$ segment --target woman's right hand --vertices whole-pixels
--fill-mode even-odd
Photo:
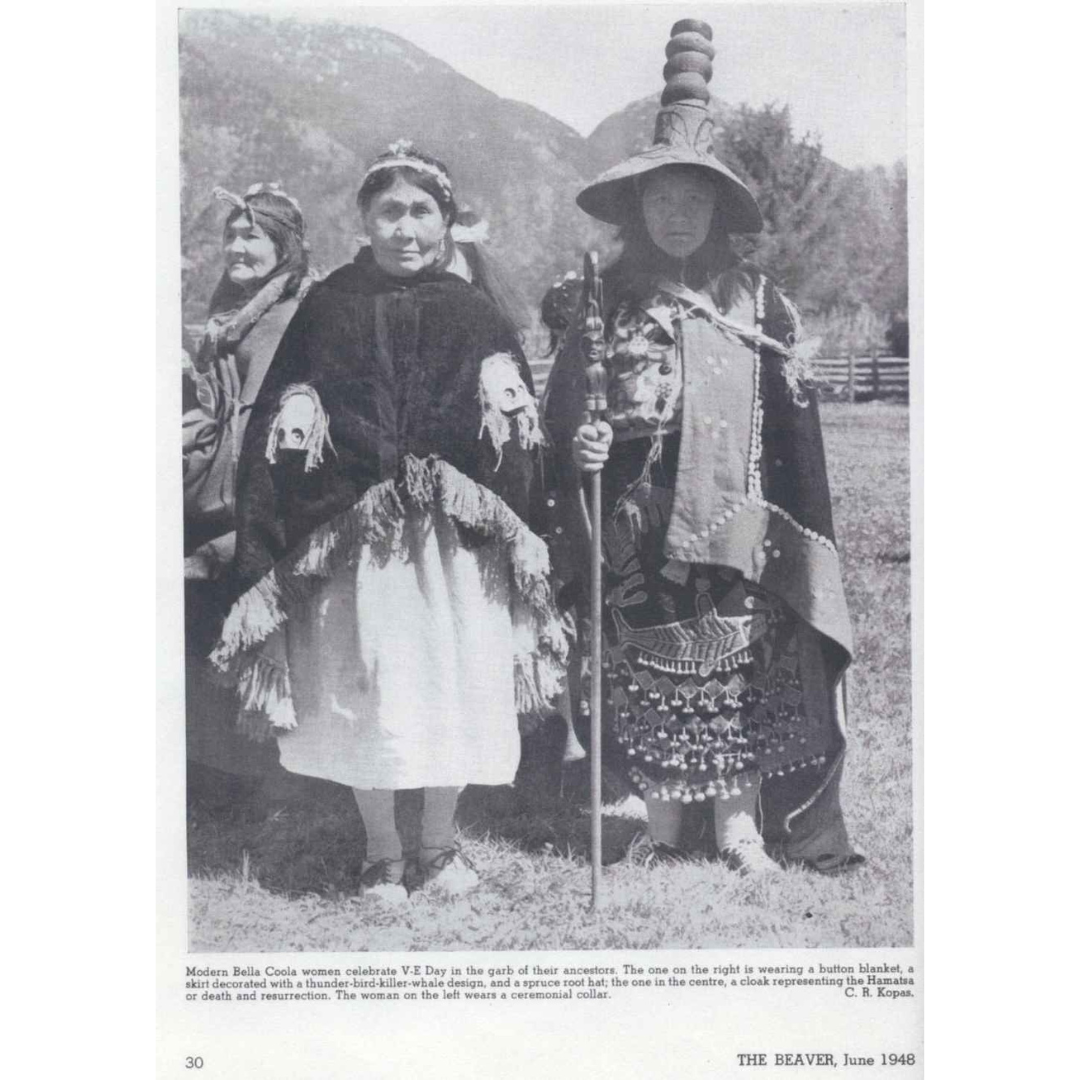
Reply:
[[[607,422],[601,420],[594,424],[590,423],[583,424],[578,428],[571,445],[573,462],[581,472],[592,473],[600,471],[608,460],[613,436],[612,428]]]

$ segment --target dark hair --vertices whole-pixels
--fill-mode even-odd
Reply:
[[[436,176],[427,171],[404,164],[400,164],[374,170],[365,177],[357,194],[357,203],[362,213],[366,213],[375,197],[392,186],[399,177],[429,194],[436,202],[448,226],[453,225],[457,218],[458,209],[453,194],[448,185],[441,184]],[[392,151],[381,154],[372,165],[388,159],[413,157],[418,161],[438,169],[449,181],[449,173],[445,165],[438,159],[414,150],[405,155]]]
[[[286,197],[270,191],[260,191],[245,198],[247,209],[234,207],[226,218],[222,231],[223,243],[228,243],[230,226],[240,217],[249,212],[254,223],[264,230],[273,243],[277,259],[276,267],[267,280],[288,273],[290,277],[282,297],[292,296],[309,270],[309,256],[305,238],[305,222],[300,209]],[[237,286],[225,273],[214,292],[210,305],[210,314],[231,310],[237,307],[249,296],[250,290]]]
[[[472,283],[484,293],[516,331],[521,332],[528,329],[532,323],[532,315],[529,306],[499,261],[480,244],[469,242],[455,242],[448,231],[447,240],[451,261],[455,249],[463,254],[469,267]]]
[[[621,253],[604,273],[606,295],[613,303],[625,298],[646,299],[651,293],[657,280],[667,277],[709,294],[722,310],[727,309],[741,290],[753,287],[748,265],[743,263],[724,224],[722,202],[718,200],[709,231],[703,244],[684,261],[673,258],[654,244],[648,232],[639,198],[634,201],[634,215],[621,226],[617,238],[622,246]]]

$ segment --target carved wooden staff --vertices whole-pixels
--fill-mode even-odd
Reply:
[[[602,576],[603,568],[601,500],[603,469],[590,473],[591,528],[590,605],[591,618],[590,693],[590,755],[591,868],[592,878],[591,910],[595,911],[601,904],[602,818],[601,814],[602,658]],[[604,336],[602,284],[599,274],[597,252],[588,252],[584,260],[583,318],[582,350],[586,384],[585,407],[587,422],[595,425],[605,419],[608,406],[607,399],[608,374]]]

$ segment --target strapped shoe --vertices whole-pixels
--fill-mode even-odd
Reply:
[[[732,869],[745,876],[778,872],[781,868],[767,854],[763,839],[750,814],[740,811],[724,821],[721,833],[716,839],[721,859]]]
[[[362,891],[359,896],[352,899],[359,901],[370,897],[392,904],[400,904],[408,901],[408,892],[401,880],[405,861],[404,859],[393,860],[384,858],[364,866],[360,879]]]
[[[423,853],[420,861],[424,872],[424,886],[442,890],[451,895],[461,895],[479,884],[479,876],[473,863],[461,851],[454,847],[439,849],[423,848],[424,853],[434,851],[430,858]]]

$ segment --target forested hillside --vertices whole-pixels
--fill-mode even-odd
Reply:
[[[280,180],[304,207],[316,263],[331,269],[355,254],[359,225],[354,196],[365,167],[391,140],[406,136],[447,162],[463,202],[490,220],[493,248],[529,300],[536,304],[557,273],[579,266],[581,253],[591,246],[611,255],[614,232],[576,209],[574,195],[604,168],[650,143],[658,97],[638,101],[603,122],[588,139],[536,108],[498,97],[403,39],[376,28],[296,21],[217,11],[183,12],[180,25],[182,214],[185,322],[201,319],[220,266],[220,232],[224,211],[210,194],[217,183],[239,191],[258,180]],[[906,175],[902,168],[846,171],[828,160],[814,140],[794,137],[787,109],[734,107],[718,103],[718,152],[751,186],[761,203],[768,231],[746,248],[753,259],[782,282],[806,311],[828,327],[857,326],[880,336],[892,314],[906,310]]]
[[[787,107],[752,108],[714,103],[717,155],[751,187],[761,207],[766,226],[761,236],[739,238],[743,252],[783,285],[833,350],[869,349],[907,309],[907,180],[905,167],[847,170],[827,159],[819,142],[810,136],[795,137]],[[589,138],[594,170],[600,171],[650,144],[660,94],[634,103],[601,123]]]

